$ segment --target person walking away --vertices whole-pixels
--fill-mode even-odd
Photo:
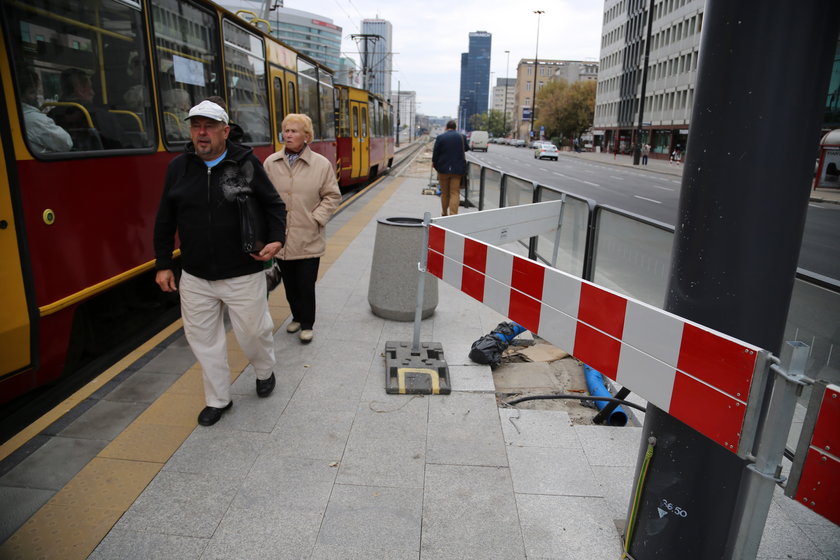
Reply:
[[[291,113],[286,116],[282,123],[284,148],[266,158],[263,165],[269,178],[287,207],[286,234],[286,243],[275,259],[293,318],[286,329],[289,334],[299,332],[299,340],[306,345],[313,340],[316,311],[316,283],[320,261],[326,250],[325,226],[337,208],[341,198],[333,166],[325,157],[311,150],[309,145],[314,135],[312,121],[308,115]]]
[[[456,123],[453,119],[446,124],[446,131],[435,139],[433,151],[432,166],[438,173],[438,179],[441,191],[442,216],[457,215],[460,201],[460,186],[466,171],[466,163],[465,152],[469,150],[465,136],[456,131]]]
[[[650,151],[651,148],[649,144],[645,143],[642,147],[641,151],[642,159],[642,163],[643,165],[647,165]]]
[[[285,240],[285,207],[251,148],[229,142],[228,113],[218,105],[206,100],[190,109],[188,116],[191,139],[184,152],[169,163],[154,229],[154,243],[156,258],[156,282],[164,292],[180,291],[182,318],[187,341],[202,367],[206,406],[198,416],[199,425],[214,425],[232,405],[223,311],[226,305],[237,341],[256,371],[256,392],[259,397],[267,397],[275,387],[273,324],[268,308],[263,263],[277,254]],[[246,186],[259,201],[265,213],[267,230],[265,244],[258,253],[247,253],[242,250],[237,196]],[[177,286],[173,269],[174,238],[176,231],[180,239],[183,272]]]

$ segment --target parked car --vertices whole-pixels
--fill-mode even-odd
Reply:
[[[547,142],[543,142],[538,144],[534,151],[534,159],[552,159],[556,161],[558,160],[558,150],[556,146]]]
[[[511,146],[520,147],[524,147],[527,145],[526,144],[525,140],[521,139],[512,139],[510,140],[510,144]]]

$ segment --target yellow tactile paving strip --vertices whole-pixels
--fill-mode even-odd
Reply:
[[[200,368],[196,363],[102,451],[0,547],[0,558],[7,560],[59,559],[63,560],[86,559],[195,428],[197,415],[204,406],[203,388]],[[0,461],[40,432],[182,326],[178,320],[0,447]],[[331,236],[321,263],[319,277],[324,274],[404,181],[397,177],[364,206],[340,229]],[[248,364],[232,333],[228,333],[229,362],[234,380]],[[281,325],[289,315],[289,308],[279,290],[270,295],[269,306],[275,325]]]

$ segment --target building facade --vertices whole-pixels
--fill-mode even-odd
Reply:
[[[281,5],[269,11],[267,19],[271,26],[271,34],[286,44],[325,65],[333,69],[339,69],[342,34],[342,28],[333,24],[331,19],[320,15],[299,10],[282,7],[282,2]],[[253,11],[253,3],[242,0],[221,0],[219,4],[231,11],[246,10]],[[257,14],[260,18],[265,14]]]
[[[409,142],[415,137],[416,117],[416,91],[398,90],[394,92],[393,104],[394,103],[394,121],[397,125],[399,142]]]
[[[655,0],[654,8],[640,142],[650,144],[653,157],[666,157],[675,150],[682,151],[686,149],[698,62],[705,0]],[[600,61],[594,124],[597,145],[610,152],[629,153],[636,141],[639,127],[639,106],[647,32],[648,0],[605,0]]]
[[[490,67],[492,34],[483,31],[469,32],[469,51],[461,55],[461,69],[459,103],[459,125],[462,130],[471,131],[469,120],[473,115],[486,113],[488,108],[488,100],[490,81]]]
[[[504,112],[504,117],[507,129],[510,130],[513,126],[513,115],[514,99],[516,78],[497,78],[496,84],[493,88],[492,99],[492,110],[500,112]]]
[[[543,86],[552,81],[563,79],[570,83],[589,80],[598,80],[599,66],[597,62],[591,61],[578,61],[566,60],[538,59],[535,70],[534,59],[521,59],[517,65],[517,74],[514,93],[513,120],[513,134],[515,138],[529,140],[531,133],[531,125],[532,111],[536,109],[538,119],[539,107],[534,107],[534,96]],[[534,137],[538,137],[540,133],[538,129],[533,131]]]
[[[393,59],[392,54],[392,24],[387,20],[375,18],[377,19],[363,19],[361,31],[363,35],[379,36],[374,40],[367,41],[367,55],[362,54],[363,66],[367,58],[367,88],[374,93],[381,95],[386,99],[393,101],[391,84]]]

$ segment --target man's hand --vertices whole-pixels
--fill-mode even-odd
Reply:
[[[164,292],[173,292],[177,291],[177,288],[173,271],[169,269],[157,270],[155,281]]]
[[[251,254],[252,258],[259,261],[267,261],[274,257],[282,249],[283,245],[281,242],[273,242],[264,246],[262,250],[257,254]]]

